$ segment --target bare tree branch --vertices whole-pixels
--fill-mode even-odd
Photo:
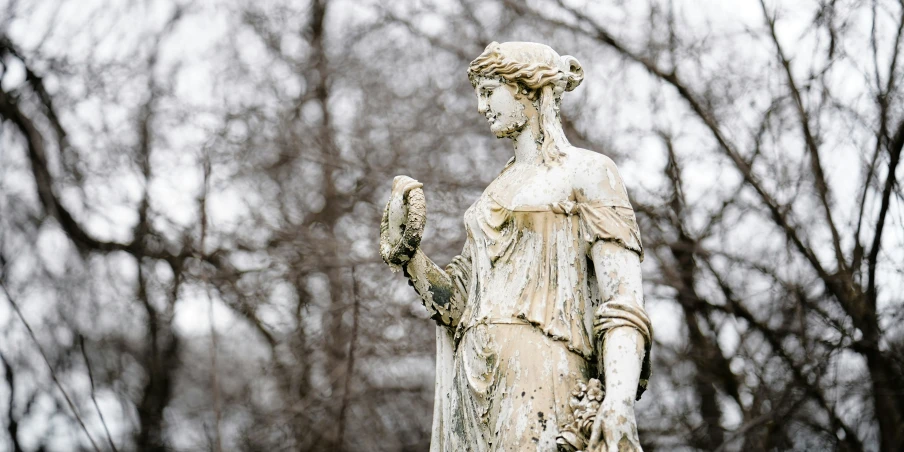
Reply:
[[[351,386],[353,379],[355,368],[355,354],[357,343],[359,325],[360,309],[360,302],[358,292],[356,288],[357,281],[355,271],[355,267],[351,265],[350,270],[351,283],[350,284],[351,297],[353,304],[353,322],[349,344],[348,358],[343,393],[338,420],[338,440],[342,449],[342,443],[345,438],[346,422],[346,418],[351,398]]]
[[[6,382],[9,389],[9,402],[7,410],[7,416],[8,420],[7,431],[9,439],[12,444],[14,452],[23,452],[18,436],[18,421],[14,413],[14,403],[16,391],[15,379],[12,367],[2,353],[0,353],[0,363],[3,367]]]
[[[89,432],[79,412],[68,393],[64,388],[58,378],[55,370],[29,323],[25,318],[18,305],[6,287],[5,282],[0,281],[0,289],[2,289],[6,299],[10,304],[25,327],[29,335],[39,352],[45,363],[48,367],[52,380],[63,396],[73,415],[95,451],[100,452],[100,449]]]
[[[762,11],[770,31],[770,35],[775,46],[776,55],[784,69],[785,76],[794,101],[802,131],[810,158],[810,167],[814,180],[814,184],[825,214],[827,225],[831,231],[833,244],[835,251],[838,270],[845,271],[847,264],[841,245],[839,232],[832,216],[829,188],[822,166],[818,145],[810,127],[810,117],[807,111],[793,74],[790,62],[787,58],[776,34],[775,17],[769,15],[764,0],[760,0]]]
[[[94,377],[85,347],[83,336],[79,335],[79,344],[83,359],[84,359],[89,378],[89,380],[91,387],[90,396],[105,432],[109,445],[114,452],[118,452],[102,412],[97,401],[95,392],[96,390]]]

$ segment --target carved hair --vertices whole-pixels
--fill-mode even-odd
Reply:
[[[476,86],[479,77],[499,77],[512,84],[530,89],[529,98],[535,100],[539,92],[539,103],[540,127],[543,138],[541,153],[545,163],[554,163],[563,155],[562,149],[570,145],[562,130],[559,114],[559,108],[563,92],[575,89],[583,80],[583,70],[577,59],[569,55],[561,56],[548,46],[541,44],[525,42],[511,42],[503,43],[491,42],[482,54],[469,64],[468,75],[472,85]]]

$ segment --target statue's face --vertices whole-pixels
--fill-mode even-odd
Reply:
[[[478,101],[478,112],[485,116],[490,125],[491,131],[499,138],[514,138],[523,130],[528,121],[528,117],[525,111],[527,101],[526,96],[520,96],[517,92],[517,86],[507,83],[498,78],[480,77],[475,88]]]

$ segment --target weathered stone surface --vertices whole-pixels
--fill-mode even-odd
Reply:
[[[471,451],[640,450],[634,415],[634,400],[642,394],[650,374],[649,359],[652,328],[643,308],[640,263],[644,256],[638,226],[623,183],[612,160],[600,154],[571,146],[563,133],[558,113],[562,94],[577,87],[584,77],[581,65],[573,56],[562,57],[546,45],[516,42],[490,45],[469,67],[469,77],[475,89],[479,112],[485,116],[494,135],[513,140],[515,156],[464,215],[467,237],[463,252],[442,270],[419,249],[427,214],[422,184],[408,176],[396,176],[381,226],[381,255],[393,269],[402,269],[437,323],[437,376],[432,451]]]

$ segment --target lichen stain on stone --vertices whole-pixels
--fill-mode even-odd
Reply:
[[[448,287],[435,283],[431,283],[432,301],[437,305],[443,307],[448,307],[452,301],[453,293],[452,289]]]
[[[618,443],[618,452],[631,452],[639,450],[631,441],[626,435],[623,435]]]

